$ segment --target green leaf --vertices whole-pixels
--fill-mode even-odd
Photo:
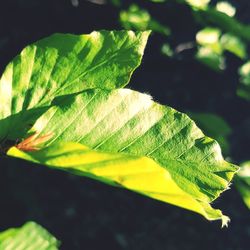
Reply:
[[[121,156],[127,158],[147,158],[152,164],[160,167],[171,176],[171,180],[186,196],[190,197],[189,202],[183,201],[174,202],[174,195],[161,197],[160,193],[171,192],[173,184],[164,183],[160,178],[166,178],[161,174],[152,184],[148,185],[148,180],[143,183],[145,194],[158,199],[199,212],[209,219],[225,219],[218,210],[213,210],[209,205],[221,192],[225,190],[234,174],[236,167],[224,161],[218,143],[207,137],[198,129],[193,121],[185,115],[175,110],[152,101],[150,96],[126,89],[112,90],[101,90],[95,89],[57,99],[49,110],[37,120],[29,134],[36,133],[34,138],[26,144],[26,148],[37,146],[39,139],[53,132],[53,137],[42,145],[53,147],[51,148],[25,154],[13,148],[7,154],[32,160],[46,165],[53,155],[60,156],[60,161],[63,167],[67,157],[74,157],[74,152],[58,153],[55,148],[61,141],[72,142],[78,142],[97,152],[105,152],[116,158]],[[105,159],[100,162],[99,166],[104,176],[109,176],[109,172],[105,170],[106,163]],[[161,189],[154,197],[152,187],[158,181],[162,184]],[[81,161],[85,158],[77,157],[75,162],[69,161],[73,168],[78,166],[77,161]],[[136,163],[135,173],[144,169],[144,163],[140,164]],[[94,161],[99,158],[94,156],[87,158],[85,166],[89,161]],[[118,168],[115,163],[111,168],[120,173]],[[138,183],[140,178],[144,178],[143,174],[138,174]],[[57,165],[57,158],[54,159]],[[22,136],[28,137],[28,134]]]
[[[221,33],[221,31],[219,29],[211,27],[207,27],[199,31],[196,35],[196,39],[198,44],[203,45],[205,46],[210,45],[217,43],[218,43]]]
[[[216,71],[220,71],[225,69],[225,60],[223,54],[223,47],[220,41],[221,32],[220,29],[215,28],[211,27],[206,27],[198,32],[196,35],[196,39],[198,46],[199,44],[198,49],[196,55],[195,54],[196,59],[205,65]]]
[[[248,61],[240,67],[238,72],[240,77],[240,85],[238,87],[237,92],[238,96],[239,96],[249,101],[250,99],[250,61]]]
[[[168,43],[164,43],[161,48],[161,50],[162,54],[167,56],[168,57],[172,57],[174,54],[174,52],[171,47]]]
[[[211,51],[219,55],[222,55],[223,51],[223,49],[220,42],[221,31],[219,29],[210,27],[208,27],[199,31],[196,35],[196,40],[199,45],[209,48]]]
[[[202,46],[211,50],[211,53],[217,54],[218,57],[222,56],[224,51],[228,51],[232,53],[238,57],[244,60],[247,56],[247,49],[246,45],[241,39],[236,36],[229,33],[228,33],[221,35],[221,33],[222,33],[220,29],[216,28],[207,27],[200,31],[196,34],[196,40],[198,44]]]
[[[250,161],[248,161],[243,163],[239,166],[241,166],[240,170],[237,174],[235,181],[236,186],[241,195],[244,202],[249,209],[250,209]]]
[[[250,26],[248,25],[243,24],[233,17],[231,17],[226,14],[219,11],[212,7],[208,7],[204,10],[201,10],[201,9],[194,11],[194,13],[199,21],[200,22],[206,25],[212,25],[217,27],[221,29],[222,31],[230,33],[246,41],[250,41]]]
[[[215,114],[209,113],[197,113],[191,112],[193,113],[189,113],[189,115],[198,125],[204,132],[206,135],[217,140],[221,147],[223,152],[227,155],[229,154],[230,149],[230,145],[228,140],[228,136],[231,134],[232,130],[231,128],[225,120],[221,117]]]
[[[216,10],[224,13],[231,17],[233,17],[234,16],[236,12],[236,8],[228,2],[226,1],[220,1],[222,2],[217,2],[216,6]]]
[[[225,69],[225,60],[224,56],[217,53],[212,50],[211,47],[207,46],[202,46],[200,47],[199,47],[197,52],[195,56],[197,60],[214,70],[219,72],[220,71]]]
[[[47,231],[39,225],[34,222],[28,222],[20,228],[12,228],[0,233],[0,250],[28,250],[26,249],[33,250],[55,250],[59,249],[60,242],[53,236]]]
[[[182,0],[184,3],[184,1],[191,6],[195,8],[202,9],[206,8],[211,0]]]
[[[0,98],[1,102],[0,111],[0,143],[3,138],[8,139],[8,135],[13,128],[18,129],[19,124],[24,127],[29,126],[30,119],[41,114],[51,103],[55,97],[79,92],[88,89],[97,87],[111,89],[125,86],[128,82],[132,73],[140,64],[149,33],[148,31],[143,32],[121,31],[95,31],[88,35],[56,34],[28,46],[11,62],[7,66],[0,80]]]
[[[223,35],[222,36],[220,41],[223,48],[223,49],[228,51],[232,53],[242,59],[246,59],[247,57],[247,47],[245,43],[238,37],[228,33],[227,33]]]
[[[125,29],[132,29],[144,31],[145,30],[151,30],[162,34],[167,36],[171,34],[169,28],[159,23],[159,22],[152,18],[148,11],[140,8],[140,7],[134,4],[130,6],[128,10],[124,10],[120,12],[120,21],[122,25]]]

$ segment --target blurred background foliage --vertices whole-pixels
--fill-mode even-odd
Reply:
[[[157,19],[150,15],[149,11],[140,7],[135,4],[130,5],[127,10],[121,10],[120,15],[120,21],[122,26],[126,29],[130,29],[143,30],[150,29],[160,34],[170,36],[162,46],[162,53],[169,57],[173,57],[185,50],[195,49],[194,56],[197,60],[216,71],[221,71],[226,69],[226,53],[228,52],[239,58],[242,64],[238,69],[240,77],[240,84],[237,91],[238,95],[249,100],[249,90],[245,87],[249,84],[247,78],[249,78],[249,73],[247,70],[247,65],[249,65],[248,46],[250,30],[250,26],[242,23],[236,19],[236,9],[230,2],[224,1],[217,1],[216,3],[212,4],[210,0],[182,0],[184,1],[179,0],[178,3],[190,6],[190,12],[192,13],[194,21],[202,28],[196,32],[195,38],[190,41],[180,44],[176,48],[171,47],[171,29],[169,28],[167,23],[160,23]],[[121,7],[123,5],[121,0],[118,5],[116,0],[115,4]],[[172,1],[151,1],[161,3],[170,2]]]
[[[250,194],[249,172],[250,148],[250,55],[249,51],[250,37],[250,1],[244,0],[217,1],[213,0],[125,0],[13,0],[0,2],[0,70],[3,71],[6,65],[23,47],[32,42],[56,32],[80,34],[102,29],[114,29],[153,30],[141,67],[136,71],[131,80],[130,88],[151,94],[155,100],[189,114],[205,133],[219,141],[226,159],[243,166],[230,190],[214,205],[220,207],[233,219],[228,229],[220,230],[218,223],[210,223],[189,212],[138,196],[125,190],[116,190],[94,181],[42,168],[34,168],[32,164],[13,159],[5,159],[0,169],[0,188],[5,191],[1,196],[0,231],[9,227],[18,226],[29,220],[37,221],[63,242],[62,249],[135,249],[201,249],[225,249],[240,250],[249,248],[250,226],[249,200]],[[244,205],[239,193],[243,197]]]

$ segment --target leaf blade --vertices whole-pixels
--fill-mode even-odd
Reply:
[[[6,249],[13,250],[18,249],[23,250],[27,249],[34,250],[38,249],[41,250],[55,250],[59,249],[60,242],[45,229],[39,225],[34,222],[26,222],[22,227],[18,228],[12,228],[0,233],[0,249],[2,250]]]
[[[141,32],[123,31],[96,31],[86,35],[55,34],[26,47],[13,61],[8,64],[0,80],[0,122],[1,126],[0,135],[0,140],[7,136],[14,123],[19,124],[28,120],[34,115],[31,110],[49,106],[55,97],[79,92],[88,89],[97,87],[111,89],[125,86],[128,82],[135,69],[140,65],[150,31]],[[26,113],[31,111],[31,115],[27,118]]]
[[[25,159],[33,162],[69,172],[82,176],[85,176],[93,179],[98,180],[110,185],[122,187],[133,191],[157,200],[162,201],[199,213],[209,220],[216,220],[221,219],[223,226],[227,224],[229,220],[228,216],[223,215],[221,211],[217,209],[213,209],[208,203],[200,201],[194,198],[179,187],[172,178],[169,172],[151,159],[147,157],[132,156],[124,153],[109,153],[93,150],[81,144],[73,143],[58,142],[39,151],[33,152],[24,152],[14,147],[9,150],[8,154],[15,157]]]
[[[150,96],[127,89],[111,90],[112,91],[95,89],[85,91],[76,95],[68,96],[60,99],[42,116],[38,119],[30,132],[35,133],[42,137],[47,134],[52,133],[55,135],[52,139],[45,143],[44,146],[51,146],[62,141],[69,142],[78,142],[95,150],[112,154],[123,153],[132,157],[147,157],[163,168],[168,171],[172,179],[179,188],[194,199],[207,205],[219,196],[228,186],[237,168],[231,164],[225,162],[221,154],[220,148],[217,142],[205,136],[197,127],[193,121],[185,115],[173,109],[154,102]]]

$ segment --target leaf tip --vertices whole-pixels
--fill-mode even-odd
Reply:
[[[230,222],[230,218],[228,216],[222,215],[221,219],[222,223],[221,228],[228,227],[228,225]]]

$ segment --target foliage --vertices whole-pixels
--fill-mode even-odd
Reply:
[[[228,123],[221,117],[217,115],[209,113],[197,113],[191,112],[193,113],[189,113],[189,115],[199,126],[207,135],[217,140],[220,145],[222,149],[222,151],[226,156],[230,155],[230,144],[228,138],[232,132],[232,130]]]
[[[198,212],[210,220],[221,219],[223,225],[227,224],[228,218],[222,214],[220,210],[213,209],[209,204],[227,188],[237,168],[223,159],[220,148],[217,142],[205,136],[188,116],[168,107],[152,101],[150,96],[127,89],[118,89],[127,83],[133,71],[140,63],[149,32],[115,31],[102,31],[79,36],[57,34],[37,42],[25,48],[6,68],[0,81],[1,97],[4,103],[0,108],[1,144],[2,152],[8,155],[93,178],[115,186],[121,186],[156,199]],[[24,139],[15,145],[15,141],[20,138]]]
[[[34,222],[26,222],[22,227],[18,228],[12,228],[0,233],[0,249],[3,250],[14,250],[18,249],[21,250],[38,250],[36,249],[43,250],[55,250],[59,249],[60,242],[58,240],[42,227]]]
[[[239,22],[234,16],[236,12],[236,8],[226,1],[220,1],[215,5],[211,4],[209,0],[175,0],[180,4],[189,6],[194,18],[198,25],[198,26],[203,28],[197,31],[196,37],[196,41],[192,41],[187,44],[183,44],[185,49],[190,49],[197,48],[194,56],[197,60],[212,69],[218,72],[225,70],[227,67],[226,52],[231,53],[240,59],[242,64],[246,64],[249,59],[247,50],[250,39],[250,26]],[[140,25],[138,28],[138,18],[142,19],[142,14],[140,15],[137,13],[147,13],[148,19],[157,22],[157,17],[152,18],[147,10],[143,9],[136,5],[137,20],[135,23],[135,19],[121,18],[122,23],[122,27],[142,30],[146,29],[147,25]],[[179,51],[178,46],[175,49],[170,46],[168,42],[165,42],[162,46],[162,53],[170,57],[178,56]],[[249,99],[249,89],[244,82],[238,86],[237,94],[242,98]],[[155,32],[160,33],[165,29],[169,30],[169,23],[161,23],[160,26],[148,25]],[[128,16],[132,15],[131,10],[135,8],[133,4],[127,11],[122,10],[120,16]],[[149,2],[160,3],[159,8],[164,4],[168,5],[170,1],[163,1],[165,0],[158,1],[152,0]],[[122,8],[122,3],[119,7]],[[168,40],[171,41],[171,36]]]
[[[120,14],[120,21],[123,27],[126,29],[146,30],[154,30],[154,31],[162,34],[167,36],[170,35],[170,30],[166,26],[162,25],[154,19],[151,16],[148,11],[144,10],[145,9],[140,9],[138,5],[133,4],[129,7],[128,11],[121,11]]]
[[[243,98],[247,100],[250,100],[250,66],[250,61],[247,62],[239,68],[239,72],[241,85],[240,86],[237,91],[237,94]]]
[[[24,131],[29,127],[31,122],[48,108],[55,97],[79,92],[88,89],[97,87],[110,89],[125,86],[128,82],[133,71],[137,68],[140,63],[149,32],[135,33],[127,31],[115,32],[102,31],[80,36],[56,34],[48,38],[43,39],[27,47],[11,62],[7,66],[0,80],[0,97],[2,104],[0,108],[1,129],[0,132],[0,142],[3,140],[22,138]]]
[[[236,177],[235,180],[236,186],[240,193],[247,207],[250,209],[250,162],[248,161],[241,164],[241,168],[237,175],[237,179]]]

